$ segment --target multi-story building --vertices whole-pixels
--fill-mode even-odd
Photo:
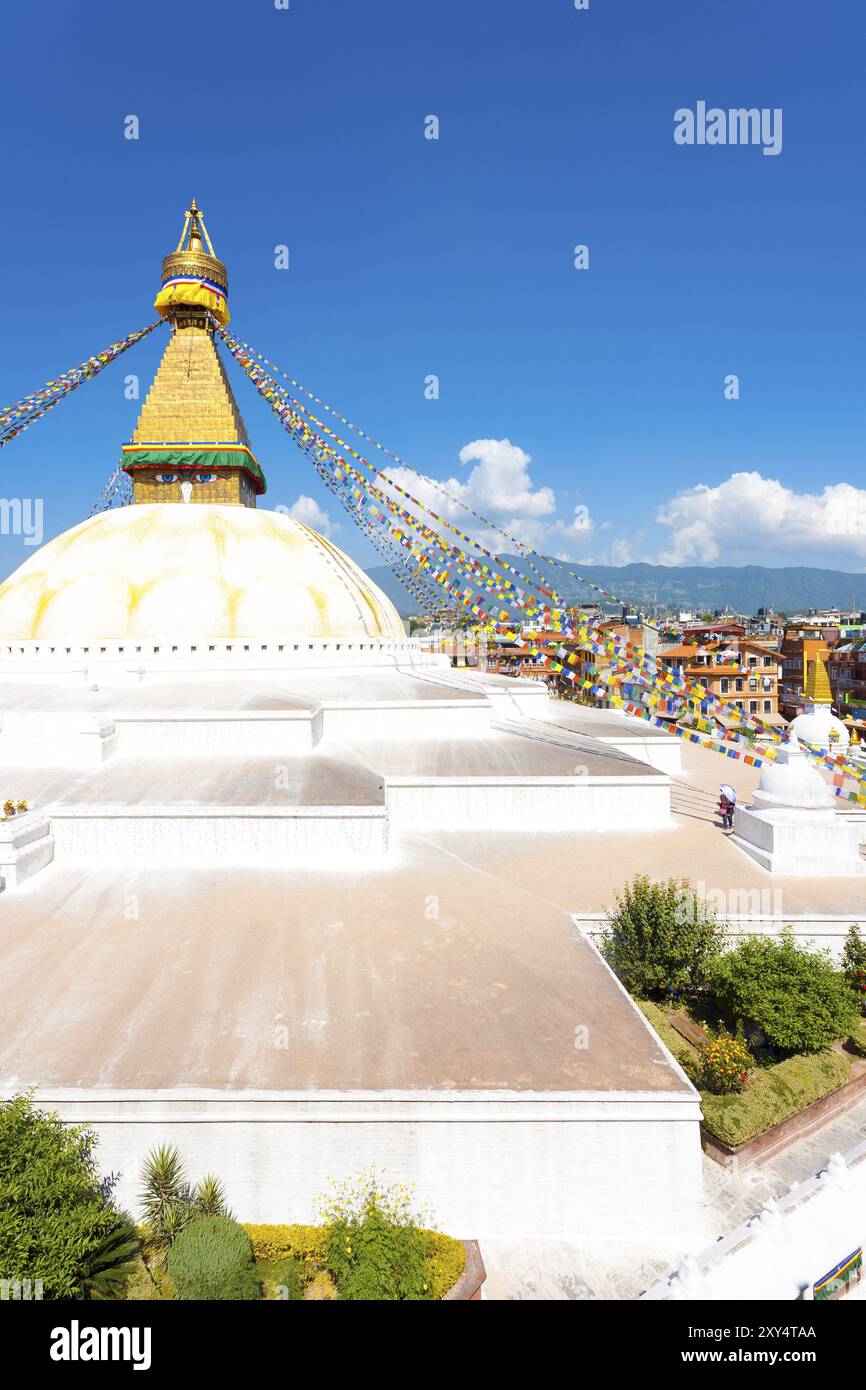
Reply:
[[[861,721],[866,719],[866,636],[850,640],[842,640],[830,651],[826,661],[834,703],[840,717]]]
[[[700,682],[721,702],[772,723],[781,722],[779,707],[780,655],[775,639],[739,636],[706,650],[684,643],[660,648],[660,659],[674,666],[686,677]]]
[[[520,647],[516,643],[492,640],[480,663],[485,670],[498,674],[528,677],[543,680],[554,693],[570,698],[581,698],[580,688],[576,690],[574,682],[547,667],[543,656],[532,656],[526,647],[564,648],[574,659],[568,666],[578,681],[594,678],[610,670],[615,662],[605,653],[595,653],[586,649],[577,639],[563,635],[561,631],[541,631],[526,623],[525,647]],[[652,653],[657,635],[656,629],[635,616],[621,621],[604,621],[603,628],[608,635],[618,637],[634,648],[641,646],[648,652]],[[626,700],[639,701],[645,687],[640,681],[619,684],[616,691]],[[591,703],[597,703],[593,697],[587,697]]]

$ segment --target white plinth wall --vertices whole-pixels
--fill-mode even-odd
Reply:
[[[75,1092],[43,1089],[38,1102],[71,1123],[90,1123],[98,1133],[100,1168],[120,1174],[115,1196],[137,1212],[143,1157],[155,1144],[176,1143],[191,1178],[214,1170],[224,1179],[228,1201],[242,1222],[315,1221],[326,1175],[340,1180],[373,1163],[394,1181],[415,1183],[419,1201],[429,1204],[440,1228],[465,1237],[508,1236],[580,1239],[688,1240],[700,1237],[701,1157],[696,1139],[699,1108],[697,1094],[442,1092],[363,1093],[149,1092]]]
[[[825,810],[801,810],[794,808],[760,808],[752,806],[738,809],[735,818],[736,832],[732,839],[770,873],[799,876],[853,875],[866,872],[866,863],[859,857],[860,831],[858,826],[838,816],[832,807]]]
[[[763,773],[751,805],[736,811],[734,842],[770,873],[814,877],[866,874],[866,863],[860,858],[861,827],[850,819],[837,814],[833,800],[821,775],[806,759],[796,736],[792,732],[775,762],[769,764]]]

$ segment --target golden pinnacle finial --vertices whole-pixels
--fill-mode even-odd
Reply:
[[[157,297],[155,306],[162,316],[174,321],[182,318],[185,324],[191,320],[185,309],[199,307],[208,311],[221,325],[228,322],[227,294],[228,286],[226,267],[216,256],[205,223],[203,213],[194,196],[184,215],[183,227],[175,251],[163,259],[162,288]],[[199,315],[205,327],[207,322],[203,315]]]
[[[215,253],[205,225],[203,211],[198,206],[194,196],[189,207],[185,212],[183,227],[178,244],[176,248],[176,253],[184,250],[203,253],[202,237],[206,243],[209,255],[216,259]]]

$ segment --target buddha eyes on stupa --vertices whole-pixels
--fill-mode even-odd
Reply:
[[[216,481],[217,475],[211,472],[202,472],[194,475],[194,481],[201,484],[210,483]]]
[[[164,472],[157,475],[156,481],[162,484],[170,484],[175,483],[178,479],[178,475],[174,473]]]

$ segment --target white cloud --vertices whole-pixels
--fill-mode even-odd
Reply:
[[[315,500],[307,495],[302,494],[289,506],[280,505],[275,509],[289,515],[326,537],[331,537],[340,531],[339,523],[334,522]]]
[[[760,563],[827,564],[833,567],[866,564],[866,491],[847,483],[829,484],[818,493],[799,493],[754,471],[736,473],[714,488],[703,483],[680,492],[657,509],[656,521],[672,530],[670,542],[656,558],[657,563],[669,565],[693,564],[704,565],[751,562]]]
[[[531,456],[508,440],[478,439],[460,449],[459,459],[462,464],[476,463],[465,486],[465,500],[477,499],[474,503],[480,511],[479,501],[484,503],[483,509],[493,513],[495,517],[510,514],[523,518],[548,516],[556,511],[556,499],[553,490],[547,486],[534,490],[528,472]]]
[[[555,540],[569,549],[577,542],[585,544],[594,527],[586,506],[576,505],[571,521],[556,518],[557,502],[555,492],[549,486],[535,487],[530,474],[531,455],[507,439],[477,439],[464,446],[458,454],[462,465],[474,464],[466,477],[450,477],[438,483],[448,497],[404,467],[388,468],[388,476],[427,506],[471,536],[490,551],[501,553],[516,548],[498,530],[479,521],[467,511],[467,507],[488,518],[510,536],[537,549],[545,549]]]
[[[625,538],[619,538],[612,541],[605,549],[593,554],[580,554],[578,564],[589,566],[593,565],[620,566],[631,563],[634,558],[629,540]]]
[[[577,504],[574,509],[573,518],[571,522],[558,521],[553,524],[552,531],[558,535],[574,541],[585,543],[594,530],[594,525],[591,519],[588,508],[583,504]]]

